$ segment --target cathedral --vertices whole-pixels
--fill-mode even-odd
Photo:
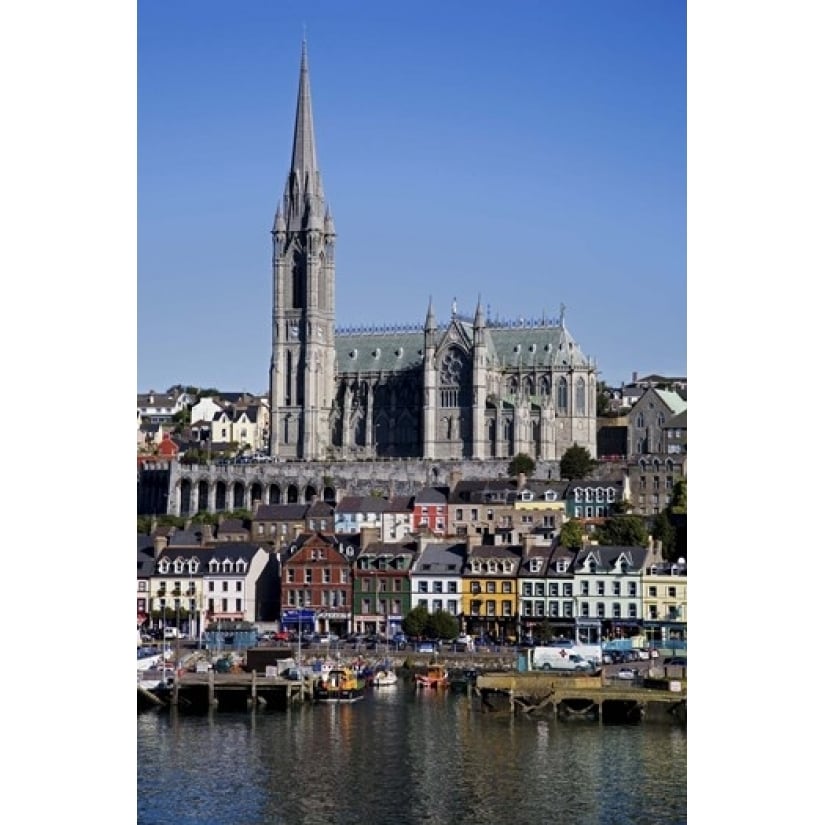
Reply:
[[[438,321],[431,301],[421,326],[379,326],[359,329],[335,327],[335,226],[326,200],[317,161],[306,46],[302,50],[292,156],[282,201],[277,206],[273,230],[273,297],[269,451],[273,459],[347,461],[369,458],[470,459],[507,459],[522,452],[538,460],[558,460],[574,442],[596,455],[596,363],[584,354],[565,327],[563,305],[558,319],[522,319],[510,322],[490,321],[479,302],[472,317],[458,314],[454,300],[449,319]]]

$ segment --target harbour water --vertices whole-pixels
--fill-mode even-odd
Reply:
[[[679,825],[687,820],[687,733],[681,725],[648,723],[615,725],[479,713],[465,695],[447,691],[416,690],[406,683],[370,691],[363,700],[351,705],[302,705],[285,711],[219,712],[196,716],[154,711],[137,714],[137,821],[139,825],[348,825],[375,822],[484,825],[554,823],[566,825]]]

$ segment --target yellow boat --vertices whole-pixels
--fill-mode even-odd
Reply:
[[[440,688],[449,686],[449,677],[447,669],[444,665],[435,664],[428,665],[425,673],[417,673],[415,676],[416,686],[426,688]]]
[[[356,675],[355,671],[348,667],[333,667],[321,676],[315,686],[314,697],[317,702],[326,703],[350,703],[362,699],[364,695],[365,682]]]

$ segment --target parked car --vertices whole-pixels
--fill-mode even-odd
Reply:
[[[674,656],[665,658],[662,663],[665,666],[676,666],[687,667],[687,658],[680,656]]]
[[[296,640],[296,634],[291,631],[282,630],[271,634],[271,638],[275,641],[282,642],[291,642]]]
[[[406,648],[408,641],[406,634],[402,632],[396,632],[392,638],[392,642],[396,647],[397,649],[402,650]]]
[[[621,668],[615,673],[615,678],[623,680],[633,680],[638,676],[638,671],[634,669],[626,668]]]
[[[423,640],[416,643],[416,648],[417,652],[422,653],[433,653],[437,651],[438,647],[438,643],[430,640]]]
[[[165,640],[172,639],[180,638],[181,635],[177,627],[165,627],[163,633],[163,637]]]

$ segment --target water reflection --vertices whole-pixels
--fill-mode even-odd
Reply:
[[[303,706],[282,712],[223,713],[214,710],[201,717],[149,713],[138,716],[138,825],[205,823],[212,825],[368,823],[378,817],[392,817],[394,823],[527,823],[548,822],[617,825],[655,823],[679,824],[686,821],[686,735],[683,728],[648,723],[623,726],[585,722],[565,723],[551,719],[482,714],[474,710],[466,696],[443,691],[424,691],[401,684],[371,692],[363,701],[350,705]]]

